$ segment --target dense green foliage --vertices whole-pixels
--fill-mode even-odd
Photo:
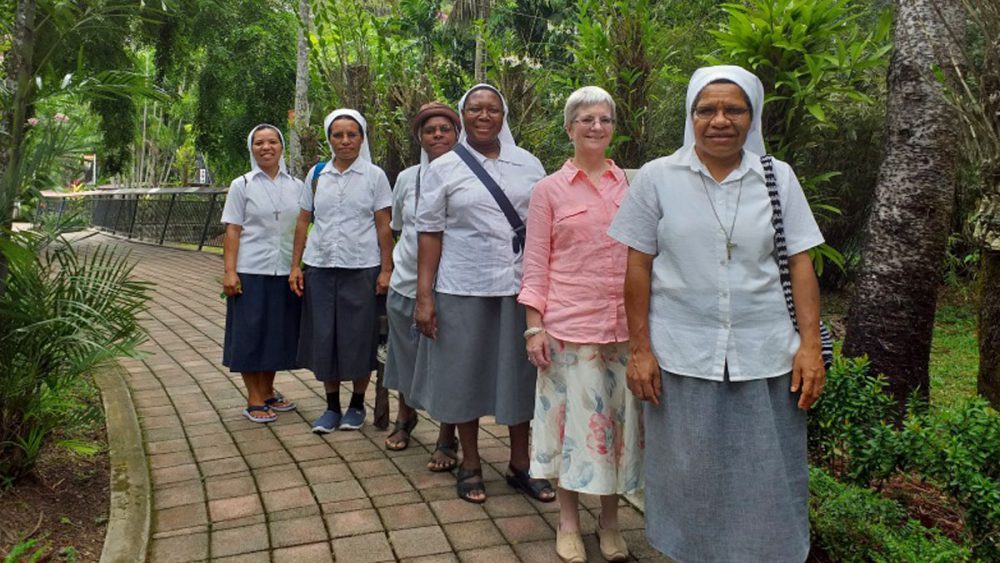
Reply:
[[[871,376],[865,359],[838,359],[828,376],[824,396],[809,417],[809,450],[813,461],[843,481],[861,487],[881,488],[893,477],[915,475],[937,488],[962,510],[968,545],[977,560],[995,560],[1000,557],[1000,415],[981,398],[971,398],[952,405],[927,409],[914,404],[900,427],[892,426],[895,401],[881,390],[887,385],[884,376]]]
[[[810,520],[813,546],[823,551],[831,560],[854,563],[871,562],[891,563],[901,561],[948,563],[971,560],[970,549],[952,541],[938,530],[928,530],[918,521],[909,517],[900,505],[866,488],[839,482],[823,470],[813,469],[810,473]]]
[[[100,410],[100,405],[80,405],[72,398],[84,375],[116,357],[133,354],[145,337],[136,317],[144,309],[148,294],[148,283],[133,280],[127,258],[108,248],[102,248],[85,257],[80,256],[68,245],[37,234],[17,233],[0,240],[0,251],[9,264],[4,293],[0,293],[0,396],[0,483],[9,483],[30,470],[42,448],[57,429],[78,424]]]

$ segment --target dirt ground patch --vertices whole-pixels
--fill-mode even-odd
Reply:
[[[101,452],[92,456],[83,457],[58,448],[49,448],[43,453],[33,474],[23,479],[12,489],[0,492],[0,552],[5,558],[18,543],[35,542],[21,557],[25,560],[95,562],[100,559],[108,519],[110,495],[109,490],[110,469],[104,429],[93,431],[89,439],[102,445]]]

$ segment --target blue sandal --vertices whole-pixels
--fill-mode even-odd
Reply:
[[[296,409],[296,405],[294,402],[286,401],[285,397],[275,392],[274,396],[265,400],[265,405],[275,412],[288,412]],[[283,405],[279,405],[278,403],[284,403]]]
[[[242,414],[250,421],[258,423],[267,423],[277,420],[277,416],[272,411],[271,407],[264,405],[251,405],[242,411]],[[270,413],[264,416],[255,416],[254,412]]]

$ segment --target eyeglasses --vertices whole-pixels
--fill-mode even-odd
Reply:
[[[750,112],[749,108],[730,106],[721,108],[710,106],[700,106],[693,109],[693,114],[697,119],[708,120],[714,119],[720,110],[725,118],[730,121],[739,120]]]
[[[433,126],[426,126],[421,129],[421,134],[426,135],[433,135],[439,132],[442,134],[448,134],[454,130],[453,126],[446,124],[441,125]]]
[[[342,132],[337,132],[331,133],[330,138],[338,141],[346,138],[352,141],[362,136],[356,132],[351,131],[346,133]]]
[[[598,118],[591,116],[587,116],[585,117],[573,120],[573,121],[582,125],[585,127],[589,128],[593,127],[595,123],[599,123],[602,127],[607,128],[613,126],[615,122],[613,118],[606,116]]]
[[[497,117],[503,115],[503,110],[495,107],[464,107],[463,112],[471,116],[475,116],[482,115],[484,111],[489,117]]]

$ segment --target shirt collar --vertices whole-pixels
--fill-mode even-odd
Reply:
[[[363,173],[363,168],[367,161],[359,157],[358,156],[344,172],[340,172],[333,164],[332,160],[327,163],[321,173],[322,174],[327,174],[346,175],[352,172],[359,173]]]
[[[756,173],[762,180],[766,177],[760,160],[760,156],[744,148],[743,153],[743,157],[739,166],[727,176],[727,180],[743,178],[747,173],[752,172]],[[701,161],[692,145],[681,148],[687,153],[682,155],[681,162],[685,162],[692,172],[704,174],[711,177],[710,173]]]
[[[249,177],[251,179],[255,178],[259,175],[263,175],[267,179],[272,179],[266,172],[259,168],[256,168],[250,172]],[[279,172],[272,180],[276,182],[280,180],[284,177],[291,179],[291,176],[285,171],[279,169]]]
[[[574,164],[571,158],[564,163],[561,172],[568,182],[573,182],[579,174],[586,174]],[[610,159],[605,159],[609,166],[609,169],[604,173],[606,174],[610,173],[616,182],[620,182],[624,176],[624,171],[616,165],[614,161]]]
[[[516,145],[501,142],[500,143],[500,153],[496,159],[507,163],[519,166],[525,163],[519,158],[520,154],[517,149]],[[463,140],[462,142],[473,156],[482,164],[489,160],[486,156],[482,154],[468,144],[467,140]]]

